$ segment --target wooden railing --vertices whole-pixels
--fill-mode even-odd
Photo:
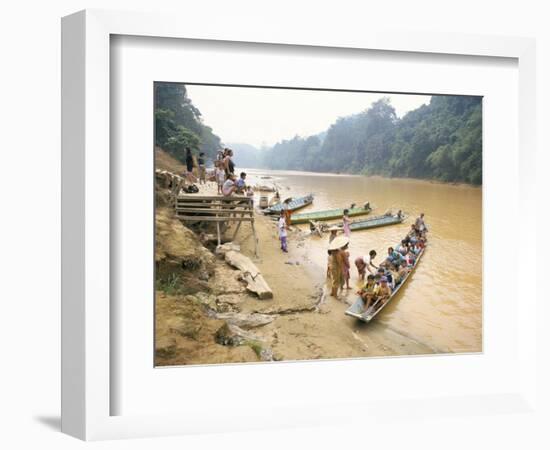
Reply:
[[[233,235],[232,240],[234,240],[240,228],[242,222],[250,222],[254,239],[256,256],[258,256],[258,241],[254,225],[254,214],[253,199],[245,196],[203,196],[192,194],[176,196],[175,207],[176,216],[183,221],[194,222],[216,222],[218,245],[221,243],[221,226],[228,222],[237,222],[237,227]]]

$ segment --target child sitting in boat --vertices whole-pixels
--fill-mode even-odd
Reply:
[[[410,266],[414,266],[414,265],[416,261],[416,255],[414,255],[414,254],[410,252],[406,255],[405,260],[407,265]]]
[[[416,257],[421,252],[422,248],[417,240],[414,244],[410,246],[410,252],[414,254]]]
[[[406,240],[406,239],[403,239],[400,244],[396,249],[400,254],[404,256],[405,255],[408,253],[410,247],[409,246],[409,242],[411,242]]]
[[[367,310],[374,301],[375,297],[375,293],[377,289],[377,285],[375,281],[375,276],[371,274],[367,275],[367,280],[363,288],[356,293],[361,296],[361,297],[365,303],[365,310]]]
[[[401,282],[403,278],[399,271],[400,266],[401,266],[400,262],[395,262],[397,263],[393,265],[388,269],[391,275],[391,276],[393,283],[393,289],[395,289]]]
[[[387,281],[389,286],[393,289],[394,283],[392,275],[390,269],[392,266],[392,264],[388,264],[390,265],[385,265],[385,267],[380,266],[377,273],[380,275],[380,280],[382,280],[382,278],[386,278]]]
[[[415,226],[415,224],[411,224],[411,227],[407,235],[408,238],[412,239],[413,237],[416,238],[417,238],[418,234],[417,230]]]
[[[376,292],[376,300],[382,303],[383,304],[390,298],[392,291],[391,287],[389,286],[387,277],[384,276],[380,278],[380,284]]]
[[[403,261],[398,268],[398,273],[401,278],[401,280],[405,278],[407,276],[411,269],[408,266],[407,262],[405,261]]]
[[[389,247],[388,250],[388,255],[387,260],[390,264],[394,264],[395,262],[400,261],[404,259],[404,256],[400,253],[396,251],[395,251],[393,247]]]

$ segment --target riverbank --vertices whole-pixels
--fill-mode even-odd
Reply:
[[[245,284],[239,280],[240,273],[227,265],[224,260],[202,245],[197,234],[191,232],[172,216],[170,208],[157,208],[157,257],[156,336],[156,365],[210,364],[267,361],[281,361],[406,355],[434,353],[434,349],[381,323],[364,324],[343,314],[354,297],[354,288],[338,299],[326,295],[323,269],[309,256],[309,239],[315,239],[294,226],[289,234],[289,254],[280,251],[275,220],[257,213],[255,225],[259,243],[259,258],[254,258],[254,243],[250,225],[243,223],[234,241],[240,248],[240,252],[253,261],[273,291],[273,299],[261,300],[246,291]],[[215,185],[210,183],[201,187],[201,195],[215,195]],[[229,236],[236,225],[232,225],[224,235]]]

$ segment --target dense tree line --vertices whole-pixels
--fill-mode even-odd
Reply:
[[[171,83],[155,83],[155,144],[161,147],[180,161],[185,162],[185,148],[189,147],[196,153],[201,151],[213,159],[221,146],[220,138],[214,134],[212,129],[203,123],[201,113],[193,104],[187,93],[186,85]]]
[[[247,144],[234,144],[235,160],[240,167],[258,167],[326,172],[341,172],[400,177],[431,179],[454,182],[482,183],[482,110],[480,97],[454,96],[432,96],[430,103],[408,113],[400,120],[388,98],[384,98],[372,104],[370,108],[358,114],[340,118],[323,133],[307,137],[296,136],[291,139],[282,141],[267,149],[259,150]],[[203,123],[201,114],[188,96],[185,85],[172,83],[156,83],[155,88],[155,143],[181,161],[185,161],[185,148],[189,147],[195,151],[204,151],[212,160],[221,145],[220,138],[214,134],[212,129]]]
[[[482,183],[482,121],[481,98],[461,96],[432,96],[430,103],[408,113],[401,119],[397,118],[395,110],[387,98],[379,100],[364,112],[339,119],[323,134],[304,138],[297,136],[292,139],[279,142],[263,154],[262,165],[270,168],[353,173],[376,174],[385,176],[433,179],[452,182]]]

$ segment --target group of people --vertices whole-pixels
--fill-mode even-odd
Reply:
[[[235,173],[235,165],[233,161],[233,150],[229,148],[225,148],[222,150],[218,151],[214,165],[214,172],[209,175],[208,179],[216,182],[217,186],[217,194],[225,196],[230,196],[234,194],[245,195],[251,197],[254,195],[252,187],[246,184],[246,179],[247,173],[241,172],[238,178]],[[198,178],[199,184],[203,184],[207,181],[205,152],[200,152],[198,158],[193,155],[191,150],[188,146],[186,149],[186,165],[187,173],[184,175],[194,183]]]
[[[422,213],[411,226],[410,231],[396,248],[389,247],[385,258],[378,266],[374,262],[377,255],[376,250],[371,250],[368,255],[357,257],[354,262],[357,269],[359,279],[362,287],[357,292],[365,302],[365,310],[377,303],[385,303],[414,266],[419,255],[426,245],[427,228],[424,221],[424,213]],[[351,289],[349,284],[350,276],[349,236],[343,235],[337,236],[337,229],[332,229],[329,239],[327,276],[331,282],[331,295],[335,297],[344,289]]]
[[[217,184],[217,193],[224,196],[230,196],[234,194],[245,195],[252,197],[254,194],[251,186],[247,185],[246,181],[247,173],[241,172],[238,178],[235,173],[235,165],[232,159],[233,155],[233,150],[226,148],[222,151],[220,150],[214,163],[215,168],[214,173],[214,178]]]

